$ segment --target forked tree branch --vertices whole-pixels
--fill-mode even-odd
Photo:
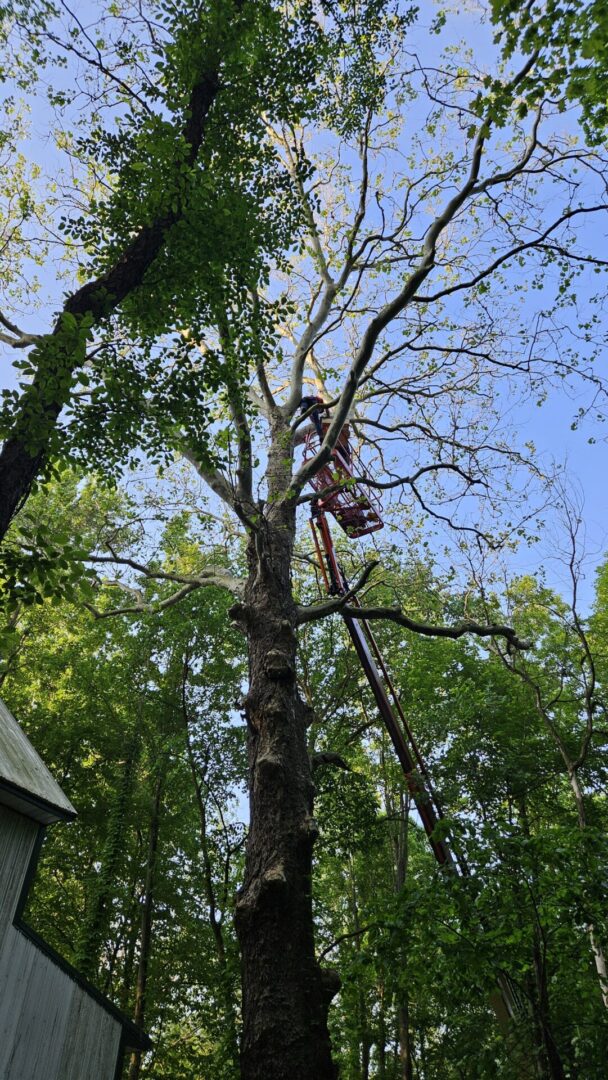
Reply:
[[[289,495],[297,494],[315,473],[329,461],[332,449],[336,444],[352,405],[362,376],[372,357],[378,339],[387,326],[403,311],[416,295],[419,287],[434,267],[437,242],[440,236],[473,191],[478,180],[486,134],[486,126],[481,124],[474,145],[468,178],[459,191],[449,201],[427,230],[424,241],[422,254],[418,266],[408,277],[401,291],[384,305],[368,324],[346,377],[339,403],[335,409],[320,450],[314,457],[305,462],[293,479]],[[294,407],[293,394],[289,404]],[[307,347],[312,344],[313,336]]]
[[[39,335],[28,333],[24,331],[0,312],[0,324],[5,327],[9,334],[0,333],[0,341],[14,348],[26,348],[36,343],[39,339]]]
[[[482,638],[501,638],[507,641],[509,647],[521,651],[531,648],[531,641],[520,639],[513,628],[502,624],[484,624],[471,620],[465,620],[453,626],[435,625],[412,619],[399,610],[388,607],[353,607],[345,606],[342,613],[352,617],[367,620],[383,619],[394,622],[415,633],[423,636],[445,638],[455,640],[467,635],[471,635]]]
[[[433,294],[417,295],[412,298],[414,303],[427,305],[438,301],[457,292],[473,288],[510,260],[531,249],[543,249],[545,240],[561,225],[582,214],[605,213],[608,209],[608,203],[602,203],[597,205],[581,207],[566,211],[541,233],[537,238],[515,246],[495,260],[474,276],[466,281],[457,283],[439,290]],[[568,258],[577,258],[568,254]]]
[[[296,624],[301,625],[319,618],[327,614],[331,614],[349,601],[353,599],[366,583],[371,574],[378,564],[378,560],[371,560],[364,568],[358,579],[343,596],[320,604],[302,605],[297,606]]]
[[[242,523],[249,528],[253,528],[252,514],[256,512],[250,502],[239,498],[239,493],[235,491],[228,479],[218,470],[205,466],[190,447],[181,441],[178,448],[183,457],[193,465],[198,474],[218,497],[232,510]]]
[[[108,555],[89,554],[85,561],[97,565],[110,565],[123,566],[135,571],[148,580],[172,582],[181,585],[181,588],[169,596],[157,602],[148,602],[139,592],[140,599],[130,606],[102,613],[89,604],[85,605],[98,617],[120,614],[160,611],[175,604],[191,592],[203,587],[212,587],[228,591],[240,599],[244,592],[244,582],[221,568],[204,569],[195,574],[186,574],[154,568],[129,557],[118,555],[113,552]],[[138,595],[136,591],[119,581],[110,583]]]
[[[440,472],[454,473],[462,478],[468,488],[474,486],[488,486],[488,482],[481,476],[477,477],[473,476],[456,464],[448,463],[436,463],[430,465],[422,466],[411,475],[400,477],[387,481],[377,481],[367,476],[354,476],[343,482],[337,482],[319,491],[315,491],[299,497],[298,505],[326,498],[330,495],[349,488],[354,484],[382,491],[410,485],[417,492],[415,485],[418,480],[425,475]]]

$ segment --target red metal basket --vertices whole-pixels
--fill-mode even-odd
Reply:
[[[348,536],[355,538],[377,531],[383,527],[379,500],[369,491],[364,490],[360,481],[354,478],[367,478],[368,474],[359,456],[352,448],[349,441],[349,425],[345,424],[333,453],[331,462],[320,469],[311,479],[310,484],[318,495],[318,506],[320,510],[331,513]],[[318,451],[318,434],[312,429],[306,436],[304,446],[304,460],[310,460]],[[329,425],[329,420],[323,420],[322,425],[324,435]]]

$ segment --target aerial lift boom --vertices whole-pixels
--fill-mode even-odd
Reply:
[[[367,620],[344,613],[343,618],[377,704],[379,712],[391,739],[405,776],[409,792],[415,804],[436,859],[440,865],[453,864],[455,858],[439,834],[438,826],[442,817],[441,809],[433,792],[427,769],[408,724],[380,651]],[[320,510],[314,517],[312,526],[317,554],[328,591],[334,595],[345,595],[348,591],[348,584],[337,561],[327,518]],[[352,606],[359,607],[358,601],[353,597]]]
[[[404,712],[382,655],[367,620],[344,611],[342,616],[402,768],[410,795],[416,808],[437,863],[462,876],[468,876],[468,867],[462,854],[457,854],[446,840],[446,829],[440,826],[445,819],[426,766]],[[332,514],[350,538],[356,538],[383,529],[380,503],[362,484],[366,477],[366,470],[349,443],[349,425],[345,425],[333,450],[330,464],[323,466],[310,481],[316,493],[312,508],[311,525],[319,568],[328,594],[338,596],[349,593],[349,585],[337,559],[327,515]],[[497,974],[497,989],[492,996],[492,1003],[503,1030],[510,1020],[517,1020],[529,1015],[528,1003],[508,974],[502,971]],[[329,425],[326,406],[320,397],[302,398],[302,407],[310,411],[312,424],[304,439],[304,459],[310,459],[318,452],[317,439],[321,444]],[[348,603],[349,609],[361,607],[355,596]]]
[[[458,861],[440,835],[441,808],[433,791],[428,771],[408,723],[381,653],[368,622],[349,613],[343,613],[344,620],[405,776],[408,788],[438,863],[458,868]],[[362,463],[356,460],[349,442],[349,426],[344,425],[330,462],[312,477],[311,483],[318,495],[313,504],[311,526],[319,565],[328,593],[338,596],[348,594],[349,585],[338,562],[327,517],[327,511],[333,515],[350,538],[359,537],[381,529],[383,525],[379,502],[361,487],[354,474],[353,465],[357,466],[358,476],[365,475]],[[321,398],[303,398],[303,407],[312,407],[313,426],[305,437],[305,460],[316,453],[316,439],[323,440],[329,421],[324,415],[325,408]],[[354,597],[350,603],[351,608],[361,606]]]

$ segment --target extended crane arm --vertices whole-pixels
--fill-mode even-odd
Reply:
[[[410,727],[380,650],[366,619],[342,612],[343,618],[403,771],[409,791],[438,864],[464,877],[470,875],[465,859],[448,845],[442,824],[445,820],[424,761]],[[349,585],[337,560],[326,512],[332,513],[348,537],[356,538],[383,527],[379,503],[368,493],[362,490],[352,471],[353,454],[346,426],[333,453],[331,465],[324,468],[310,481],[318,497],[313,501],[311,526],[319,566],[328,594],[341,597],[350,592]],[[506,971],[499,971],[496,978],[497,984],[492,1003],[504,1032],[508,1031],[508,1020],[522,1020],[529,1016],[530,1004]],[[306,407],[319,403],[312,413],[313,431],[305,440],[305,457],[314,455],[314,432],[321,443],[328,424],[323,415],[324,407],[321,398],[308,398],[303,401]],[[354,596],[349,606],[360,607]],[[358,474],[365,471],[359,462]]]
[[[404,773],[409,790],[438,863],[442,865],[455,865],[455,859],[443,838],[438,835],[438,827],[443,816],[431,786],[428,772],[405,717],[376,641],[366,620],[343,614],[343,618]],[[312,525],[317,555],[328,591],[336,595],[343,595],[349,591],[349,586],[337,561],[327,518],[321,510],[316,512]],[[358,602],[354,599],[352,603],[356,606]]]

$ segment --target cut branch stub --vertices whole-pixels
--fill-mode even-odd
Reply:
[[[265,663],[265,671],[268,678],[277,682],[292,682],[295,678],[295,671],[294,666],[288,654],[276,648],[269,650],[266,656]]]

